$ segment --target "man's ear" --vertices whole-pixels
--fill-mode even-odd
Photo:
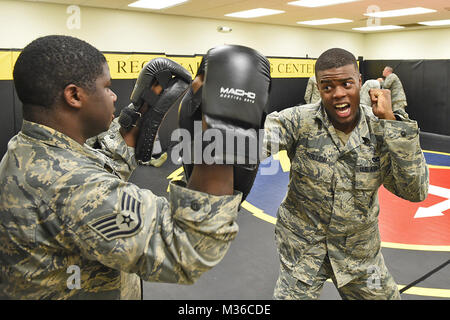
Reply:
[[[69,84],[64,88],[63,93],[63,97],[65,101],[70,107],[77,108],[77,109],[81,108],[82,103],[81,102],[80,95],[82,95],[83,94],[82,89],[74,84]]]

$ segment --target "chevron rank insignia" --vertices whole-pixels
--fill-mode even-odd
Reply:
[[[104,216],[101,217],[88,224],[90,227],[108,241],[110,241],[118,238],[129,237],[137,233],[142,225],[141,214],[141,204],[138,200],[124,192],[123,193],[121,198],[120,213],[115,213]]]

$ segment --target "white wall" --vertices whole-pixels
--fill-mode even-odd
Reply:
[[[295,57],[311,57],[316,58],[326,49],[333,47],[344,47],[358,56],[362,55],[364,47],[364,36],[360,34],[341,32],[316,30],[308,28],[280,26],[184,17],[120,10],[114,10],[86,7],[81,6],[81,30],[69,30],[66,26],[66,21],[70,15],[66,11],[68,6],[38,2],[8,1],[0,1],[0,48],[21,48],[37,37],[50,34],[64,34],[78,37],[92,44],[102,51],[147,52],[164,52],[168,54],[203,54],[210,48],[220,44],[239,44],[249,46],[268,56]],[[221,25],[226,25],[234,30],[230,33],[219,33],[216,28]]]
[[[434,28],[436,29],[410,31],[406,30],[395,32],[371,34],[366,35],[364,52],[365,51],[364,59],[450,59],[450,28]]]
[[[0,48],[21,48],[37,37],[50,34],[64,34],[78,37],[87,41],[103,51],[144,52],[163,52],[167,54],[203,54],[210,48],[220,44],[240,44],[252,47],[268,56],[293,57],[308,57],[316,58],[325,50],[331,47],[340,47],[345,48],[358,56],[362,56],[366,59],[450,59],[450,28],[425,30],[392,32],[369,34],[320,30],[301,27],[289,27],[241,22],[173,16],[131,11],[81,7],[81,30],[69,30],[65,24],[70,15],[66,11],[68,6],[38,2],[17,1],[0,1]],[[231,26],[233,31],[227,34],[216,32],[219,25]]]

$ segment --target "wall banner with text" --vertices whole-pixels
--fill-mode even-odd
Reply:
[[[109,66],[112,79],[136,79],[140,71],[145,64],[151,60],[158,57],[164,57],[173,60],[181,65],[191,73],[194,78],[203,56],[202,55],[188,56],[172,56],[163,54],[123,53],[104,53]],[[310,78],[314,73],[315,59],[293,58],[278,58],[268,58],[271,66],[271,76],[274,78]],[[0,51],[0,80],[13,80],[12,74],[16,60],[21,51],[10,50]]]

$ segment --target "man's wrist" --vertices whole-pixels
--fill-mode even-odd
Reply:
[[[129,131],[127,131],[122,127],[120,127],[119,131],[123,138],[123,139],[128,146],[131,147],[136,147],[136,137],[133,131],[138,129],[136,129],[134,128]]]
[[[200,165],[195,165],[191,176],[188,182],[187,187],[191,189],[207,193],[214,195],[233,195],[233,165],[210,165],[202,164]]]
[[[379,117],[379,119],[386,120],[398,120],[394,113],[392,112],[390,113],[389,113],[385,115],[382,116],[384,117]]]

